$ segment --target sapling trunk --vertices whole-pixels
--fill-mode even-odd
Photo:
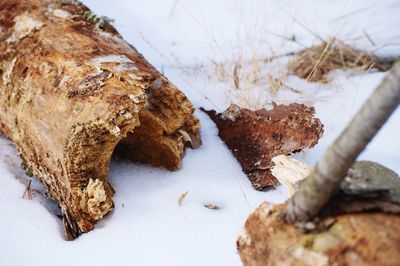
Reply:
[[[317,164],[313,171],[301,185],[299,190],[289,201],[287,206],[282,213],[282,217],[287,221],[292,223],[308,221],[316,216],[326,204],[339,187],[348,170],[355,161],[358,156],[364,149],[384,124],[400,103],[400,62],[398,62],[387,75],[382,82],[365,103],[346,128],[333,144]]]

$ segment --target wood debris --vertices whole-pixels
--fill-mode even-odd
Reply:
[[[287,155],[291,153],[299,151],[305,148],[310,148],[316,145],[323,132],[323,126],[318,118],[316,118],[314,108],[305,105],[293,103],[288,105],[275,105],[272,110],[261,109],[254,111],[240,107],[236,105],[231,105],[227,110],[222,113],[217,113],[213,110],[205,111],[216,124],[219,130],[219,136],[226,144],[241,165],[244,173],[248,176],[254,188],[258,190],[264,190],[276,186],[277,180],[271,173],[271,168],[274,164],[271,159],[278,155]]]
[[[181,195],[178,200],[178,204],[180,207],[183,203],[183,202],[188,194],[188,191],[187,191]]]
[[[296,192],[296,188],[298,183],[309,175],[312,171],[312,167],[286,155],[279,155],[271,159],[274,165],[271,169],[272,175],[282,184],[287,188],[290,196],[291,196]]]
[[[216,210],[220,209],[220,207],[216,205],[212,204],[204,204],[204,207],[209,209]]]
[[[134,47],[124,41],[107,19],[94,16],[88,8],[78,1],[38,0],[0,0],[0,26],[3,30],[0,36],[0,65],[2,70],[0,82],[0,131],[14,143],[29,172],[40,179],[48,191],[51,198],[61,207],[67,239],[72,239],[93,229],[96,222],[112,210],[114,206],[112,198],[114,191],[107,179],[109,161],[117,145],[118,152],[130,159],[174,170],[178,169],[186,147],[197,148],[200,144],[199,121],[193,114],[194,108],[185,95],[151,65],[145,59]]]

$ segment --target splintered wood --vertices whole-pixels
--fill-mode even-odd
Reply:
[[[283,155],[279,155],[271,159],[274,165],[271,169],[272,175],[283,185],[287,188],[290,196],[291,196],[297,191],[296,187],[298,183],[309,175],[312,171],[312,167],[301,162],[295,159],[288,156]]]
[[[226,144],[241,165],[244,172],[249,178],[254,188],[258,190],[263,190],[268,189],[276,185],[277,180],[271,173],[271,168],[274,164],[272,158],[279,155],[287,155],[291,153],[299,151],[305,148],[310,148],[316,145],[323,132],[323,126],[318,118],[313,117],[315,113],[314,108],[305,105],[293,103],[289,105],[275,105],[272,110],[267,110],[263,109],[252,111],[232,104],[225,112],[217,114],[215,110],[205,111],[216,124],[219,130],[219,136]]]
[[[130,159],[168,168],[174,170],[179,168],[185,147],[197,148],[200,144],[198,119],[193,115],[194,108],[182,92],[151,66],[135,48],[124,41],[107,19],[97,17],[78,1],[32,0],[0,0],[0,131],[14,143],[27,169],[41,180],[51,196],[62,209],[65,228],[67,238],[72,239],[83,233],[93,229],[95,223],[114,208],[112,197],[114,192],[107,180],[109,160],[118,143],[118,150]]]

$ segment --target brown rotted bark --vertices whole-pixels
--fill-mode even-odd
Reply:
[[[196,147],[200,144],[198,119],[193,115],[194,109],[183,93],[158,72],[131,46],[125,42],[107,20],[96,17],[83,5],[75,1],[32,0],[0,0],[0,131],[14,143],[28,171],[39,178],[62,210],[67,238],[72,239],[92,229],[95,223],[113,209],[113,190],[107,179],[110,158],[117,144],[126,156],[134,160],[167,167],[169,169],[178,169],[186,146]]]
[[[288,105],[275,105],[273,109],[269,110],[263,109],[253,111],[233,105],[222,113],[217,113],[213,110],[207,111],[203,109],[217,125],[220,137],[226,144],[241,165],[243,171],[249,178],[254,188],[258,190],[266,190],[276,185],[278,181],[271,173],[271,169],[273,166],[272,158],[279,155],[286,155],[306,148],[310,148],[317,144],[323,132],[323,126],[319,119],[314,116],[315,112],[313,107],[309,107],[305,105],[293,103]]]

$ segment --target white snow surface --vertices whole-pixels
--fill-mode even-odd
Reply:
[[[400,3],[396,0],[313,0],[250,0],[113,0],[84,0],[94,13],[115,19],[115,25],[125,39],[132,44],[157,68],[186,93],[196,107],[217,108],[220,112],[232,101],[251,108],[264,106],[269,108],[272,100],[278,103],[298,102],[314,105],[318,116],[325,125],[325,134],[316,147],[297,154],[296,158],[310,164],[315,163],[382,79],[386,73],[338,71],[331,74],[332,81],[328,84],[310,83],[293,76],[287,78],[286,83],[301,93],[282,88],[273,98],[268,92],[268,84],[237,92],[230,77],[225,83],[211,77],[215,73],[212,62],[221,62],[229,68],[239,57],[246,61],[293,52],[334,36],[356,47],[376,52],[381,55],[400,55],[400,45]],[[235,241],[248,215],[264,201],[278,203],[286,200],[287,192],[281,185],[267,193],[254,190],[239,165],[217,135],[217,128],[204,113],[195,111],[201,121],[203,145],[197,150],[188,150],[183,160],[182,169],[175,172],[114,159],[110,167],[110,180],[115,189],[115,210],[97,225],[96,229],[71,242],[63,240],[61,220],[50,211],[52,205],[39,193],[34,193],[32,200],[22,198],[28,179],[19,166],[20,162],[10,142],[0,136],[0,265],[192,265],[241,265]],[[400,110],[396,111],[379,134],[360,157],[378,162],[400,173],[400,143],[398,135],[400,131]],[[284,73],[288,57],[264,65],[266,73],[274,77]],[[178,206],[178,197],[188,190],[182,206]],[[206,209],[203,204],[219,205],[219,210]],[[41,185],[33,179],[34,188],[42,190]],[[288,40],[295,35],[296,43]]]

